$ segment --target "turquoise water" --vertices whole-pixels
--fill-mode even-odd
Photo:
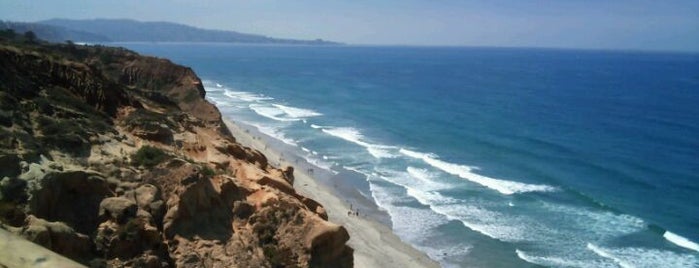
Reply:
[[[120,44],[142,53],[166,57],[193,68],[206,84],[207,98],[216,104],[225,116],[253,125],[295,148],[297,155],[334,174],[333,179],[355,188],[389,215],[394,231],[404,240],[422,250],[445,266],[490,267],[699,267],[699,131],[699,54],[526,49],[466,48],[246,46],[210,44]]]

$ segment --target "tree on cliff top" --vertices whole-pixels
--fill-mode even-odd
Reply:
[[[24,36],[27,42],[32,43],[36,42],[36,34],[32,31],[26,31],[24,34]]]

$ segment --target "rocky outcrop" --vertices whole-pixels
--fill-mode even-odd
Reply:
[[[191,69],[173,64],[167,60],[141,56],[127,50],[103,47],[20,43],[5,40],[0,43],[0,140],[0,227],[84,264],[93,266],[140,267],[352,267],[352,249],[346,245],[349,237],[344,227],[329,222],[321,204],[298,194],[293,187],[293,167],[273,167],[262,153],[238,144],[225,128],[218,110],[204,99],[205,92],[200,81]]]

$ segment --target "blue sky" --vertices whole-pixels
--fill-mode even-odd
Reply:
[[[300,0],[168,0],[74,0],[68,1],[34,0],[0,0],[0,20],[34,21],[52,18],[127,18],[145,21],[170,21],[206,28],[240,31],[284,38],[324,39],[356,44],[444,45],[542,47],[699,51],[699,0],[624,0],[610,1],[519,0],[463,1],[449,0],[376,0],[326,0],[322,1]]]

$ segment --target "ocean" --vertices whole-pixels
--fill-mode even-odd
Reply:
[[[341,185],[378,206],[397,235],[446,267],[699,267],[699,63],[699,54],[657,52],[498,48],[328,46],[271,46],[255,45],[126,43],[118,44],[145,54],[165,57],[194,69],[204,82],[208,99],[217,105],[225,117],[253,126],[293,149],[294,155],[331,174],[328,182]]]

